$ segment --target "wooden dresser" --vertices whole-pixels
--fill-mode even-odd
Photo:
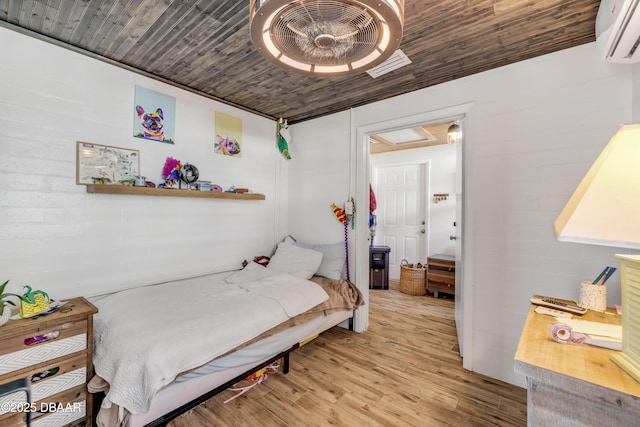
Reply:
[[[612,361],[609,356],[616,351],[585,344],[580,345],[556,343],[551,338],[550,325],[557,321],[552,317],[533,312],[536,306],[531,306],[515,355],[515,372],[525,375],[527,380],[527,408],[528,426],[637,426],[640,422],[640,384]],[[621,324],[621,317],[610,307],[605,314],[589,310],[585,315],[573,318],[604,323]]]
[[[455,293],[455,256],[438,254],[427,258],[427,288],[428,292],[432,292],[437,299],[438,293],[441,292],[454,295]]]
[[[32,403],[27,406],[25,393],[16,393],[0,398],[0,425],[4,427],[25,426],[25,409],[30,409],[32,416],[32,426],[70,426],[84,424],[90,427],[92,416],[92,395],[87,392],[86,385],[93,371],[92,359],[93,341],[93,315],[97,312],[97,308],[81,297],[67,300],[66,304],[51,314],[30,319],[11,320],[0,328],[0,384],[27,377],[31,378]]]

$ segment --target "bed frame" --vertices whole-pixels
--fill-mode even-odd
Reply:
[[[226,390],[255,372],[282,358],[283,360],[283,374],[289,373],[290,359],[290,354],[297,349],[301,347],[301,343],[297,343],[265,361],[258,364],[221,385],[186,403],[181,406],[166,413],[152,421],[144,425],[144,427],[164,427],[172,420],[194,408],[218,394]],[[96,426],[96,417],[100,407],[101,399],[94,399],[94,418],[92,422]],[[355,310],[352,315],[348,320],[348,329],[354,331],[354,320]],[[311,341],[305,341],[303,345]]]
[[[197,398],[173,410],[151,422],[145,425],[145,427],[149,427],[166,426],[168,422],[188,411],[194,408],[237,383],[253,373],[267,366],[280,358],[284,358],[283,373],[287,374],[289,370],[289,363],[290,353],[301,346],[298,343],[287,350],[280,353],[267,361],[260,364],[227,382],[219,386]]]

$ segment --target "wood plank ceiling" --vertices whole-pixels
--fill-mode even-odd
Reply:
[[[286,117],[290,124],[341,111],[534,57],[590,42],[595,40],[595,20],[599,0],[406,0],[404,33],[400,48],[411,60],[411,64],[374,79],[365,73],[353,76],[329,77],[307,76],[279,68],[265,60],[254,48],[249,34],[249,0],[0,0],[0,25],[125,66],[204,95],[271,118]]]

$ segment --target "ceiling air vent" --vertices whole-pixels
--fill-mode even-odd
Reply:
[[[366,72],[373,78],[375,78],[407,65],[413,62],[399,49],[398,49],[385,61],[377,66],[374,67],[367,71]]]

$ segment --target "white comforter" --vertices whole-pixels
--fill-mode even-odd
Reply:
[[[227,282],[211,284],[207,277],[203,277],[139,288],[117,293],[95,302],[99,309],[94,321],[94,364],[96,373],[108,382],[110,387],[105,399],[135,414],[147,411],[152,398],[159,389],[173,381],[178,374],[198,367],[287,320],[323,302],[329,297],[321,287],[310,281],[249,264],[248,268],[228,277]]]

